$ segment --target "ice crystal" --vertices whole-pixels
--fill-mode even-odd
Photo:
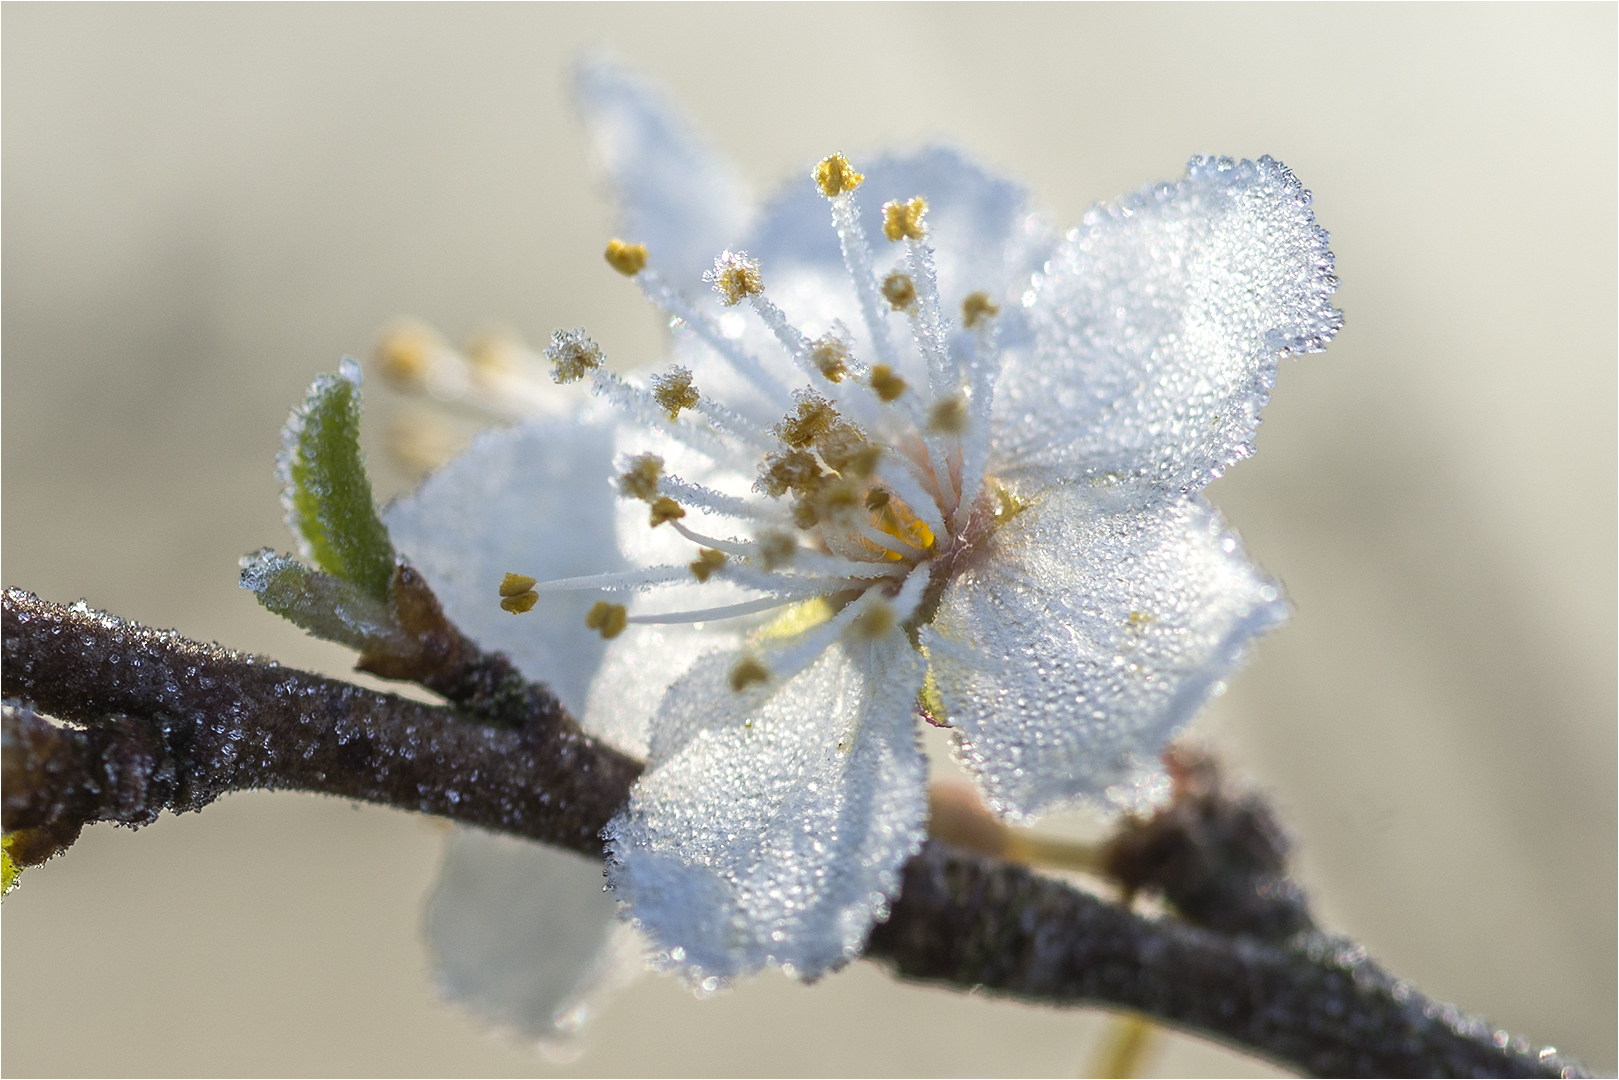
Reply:
[[[620,200],[622,232],[606,259],[671,320],[673,364],[643,378],[616,375],[584,331],[559,332],[549,353],[557,374],[587,383],[600,405],[489,436],[387,517],[395,537],[474,637],[510,650],[530,676],[553,680],[590,726],[645,754],[649,767],[608,832],[610,880],[631,921],[649,936],[659,961],[704,990],[769,964],[811,979],[855,956],[925,834],[925,766],[914,731],[922,687],[993,807],[1014,820],[1087,799],[1128,806],[1156,780],[1158,753],[1259,633],[1286,614],[1279,588],[1251,565],[1199,488],[1248,453],[1281,356],[1320,350],[1338,327],[1331,256],[1300,183],[1275,160],[1193,159],[1184,177],[1097,208],[1061,237],[1027,207],[1023,192],[950,149],[858,160],[832,153],[763,209],[649,86],[607,63],[582,67],[578,102]],[[536,609],[516,619],[496,605],[503,573],[535,577]]]

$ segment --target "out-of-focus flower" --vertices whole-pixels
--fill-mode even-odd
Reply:
[[[583,331],[558,332],[547,355],[560,382],[586,382],[607,405],[489,435],[387,515],[390,531],[468,633],[552,684],[594,729],[647,757],[648,769],[609,834],[611,880],[660,962],[704,989],[771,963],[810,979],[851,959],[897,889],[899,869],[924,837],[926,767],[915,734],[916,714],[950,727],[990,806],[1015,821],[1085,798],[1135,805],[1158,788],[1157,752],[1286,605],[1197,490],[1247,453],[1281,356],[1320,350],[1338,327],[1330,252],[1293,174],[1272,160],[1193,159],[1185,178],[1101,206],[1061,237],[1027,208],[1022,191],[947,149],[852,163],[836,154],[762,209],[651,88],[607,64],[581,68],[578,100],[620,200],[622,236],[606,254],[671,319],[673,363],[643,380],[618,377]],[[540,578],[533,613],[516,620],[495,605],[506,571]]]

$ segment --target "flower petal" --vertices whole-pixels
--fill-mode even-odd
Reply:
[[[1315,225],[1308,193],[1288,169],[1266,156],[1257,162],[1196,157],[1181,183],[1150,188],[1093,210],[1071,231],[1027,299],[1037,344],[1008,365],[996,390],[996,457],[1002,475],[1023,466],[1053,466],[1068,476],[1113,474],[1141,480],[1173,492],[1194,492],[1248,454],[1282,355],[1320,351],[1341,325],[1341,314],[1327,302],[1337,283],[1325,231]]]
[[[772,963],[810,980],[856,956],[874,920],[885,917],[888,898],[898,891],[900,866],[919,848],[924,835],[926,765],[916,741],[913,711],[923,672],[921,659],[900,633],[869,643],[840,642],[786,683],[733,694],[724,680],[737,652],[707,657],[672,689],[653,727],[653,765],[637,784],[628,807],[609,827],[609,879],[635,921],[652,938],[662,964],[682,972],[701,989]]]
[[[753,211],[753,198],[739,173],[703,139],[661,90],[642,76],[598,54],[581,59],[574,72],[575,101],[600,164],[607,175],[618,202],[618,227],[624,240],[647,245],[650,262],[674,284],[692,296],[704,291],[700,274],[712,266],[713,257],[744,232]]]
[[[451,835],[440,880],[426,906],[426,929],[441,990],[449,999],[466,1004],[488,1020],[534,1038],[554,1038],[576,1031],[589,998],[622,979],[621,966],[635,967],[639,957],[616,941],[622,930],[614,901],[604,893],[601,863],[578,854],[512,837],[460,828]]]
[[[484,649],[505,651],[528,678],[546,681],[566,707],[580,716],[591,680],[601,660],[605,642],[584,628],[585,614],[598,596],[590,592],[545,592],[530,613],[516,617],[499,608],[499,584],[507,571],[545,579],[602,573],[627,568],[615,541],[614,504],[609,485],[612,475],[613,427],[571,419],[549,419],[482,434],[466,452],[423,482],[416,492],[393,503],[382,515],[395,545],[425,577],[454,623]]]
[[[987,556],[946,588],[935,622],[921,631],[940,695],[959,736],[959,749],[995,808],[1012,818],[1028,817],[1079,798],[1135,799],[1133,785],[1157,774],[1156,757],[1175,730],[1185,723],[1238,660],[1248,640],[1286,617],[1281,592],[1249,563],[1215,510],[1199,498],[1153,502],[1143,509],[1137,496],[1076,484],[1045,491],[995,533]]]

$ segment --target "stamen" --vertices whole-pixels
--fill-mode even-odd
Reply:
[[[850,630],[857,637],[868,641],[877,639],[893,630],[897,624],[892,605],[884,600],[874,600],[867,605],[865,610],[852,622]]]
[[[650,503],[656,498],[663,465],[663,458],[648,452],[633,459],[628,470],[618,478],[619,491],[623,496],[642,500]]]
[[[598,600],[587,613],[585,620],[587,628],[598,631],[604,639],[611,639],[621,634],[627,623],[626,606]]]
[[[903,273],[896,271],[889,274],[884,280],[881,287],[882,294],[894,310],[904,311],[909,309],[916,301],[916,289],[911,277]]]
[[[677,420],[681,409],[692,409],[699,403],[700,395],[692,384],[692,373],[688,368],[675,365],[665,374],[653,377],[654,390],[653,395],[658,404],[663,407],[671,421]]]
[[[852,425],[839,421],[817,441],[817,449],[826,463],[839,473],[861,479],[869,478],[882,458],[882,447],[868,441],[862,433]]]
[[[928,208],[926,201],[920,195],[908,200],[895,200],[884,204],[882,208],[884,216],[884,234],[891,243],[904,239],[921,240],[927,235],[923,220]]]
[[[539,592],[577,591],[592,590],[615,591],[627,589],[639,591],[658,585],[687,580],[689,567],[669,565],[649,568],[549,580],[537,583],[534,587]]]
[[[860,221],[859,211],[852,192],[846,191],[831,200],[833,223],[838,234],[846,268],[854,285],[860,304],[862,316],[872,340],[877,359],[891,366],[897,361],[881,306],[870,253]]]
[[[1000,309],[989,297],[987,293],[980,291],[968,295],[963,302],[962,309],[963,325],[969,329],[975,328],[981,320],[999,315]]]
[[[552,336],[552,343],[544,353],[553,365],[553,378],[561,385],[579,380],[603,365],[604,358],[600,347],[584,333],[583,327],[570,331],[555,331]]]
[[[723,619],[740,617],[790,605],[800,602],[797,598],[773,597],[713,608],[687,611],[633,616],[628,619],[628,623],[642,625],[664,625],[716,621]]]
[[[946,435],[959,436],[965,432],[967,427],[967,408],[962,396],[958,395],[936,403],[929,412],[927,428],[930,432]]]
[[[927,493],[920,479],[913,470],[919,468],[907,457],[900,455],[895,458],[888,459],[878,471],[878,475],[936,536],[947,536],[948,532],[934,497]],[[901,463],[896,467],[888,462],[897,460]]]
[[[766,571],[773,571],[779,567],[792,564],[799,549],[796,540],[789,534],[771,529],[761,534],[756,541],[757,558]]]
[[[829,382],[839,383],[848,371],[848,350],[845,344],[829,333],[811,342],[810,346],[811,358],[820,372]]]
[[[684,517],[686,512],[675,500],[664,495],[651,503],[650,526],[654,528],[668,521],[672,521]]]
[[[701,583],[706,583],[714,571],[724,566],[728,560],[725,552],[708,548],[701,548],[697,559],[690,564],[690,568],[694,577]]]
[[[787,446],[796,449],[805,449],[827,435],[840,417],[830,402],[812,392],[800,391],[795,396],[797,407],[796,414],[789,414],[772,429],[772,433]]]
[[[630,244],[615,238],[609,240],[605,253],[605,259],[612,268],[627,277],[634,277],[645,268],[647,261],[647,248],[641,244]]]
[[[906,381],[895,373],[889,365],[879,364],[872,367],[869,378],[871,388],[882,402],[889,403],[894,401],[904,394],[907,387]]]
[[[534,607],[539,597],[537,592],[531,590],[516,595],[504,597],[500,600],[500,607],[504,610],[515,615],[525,613]]]
[[[819,463],[813,455],[801,450],[790,450],[768,455],[761,464],[760,477],[754,487],[772,497],[779,497],[790,490],[801,495],[812,489],[824,474]]]
[[[734,555],[746,557],[754,552],[753,543],[730,540],[722,540],[699,533],[675,520],[670,523],[682,536],[694,543]]]
[[[745,252],[732,252],[727,250],[717,257],[713,269],[703,275],[703,280],[711,284],[726,306],[734,306],[744,298],[762,293],[763,285],[757,261],[750,259]]]
[[[926,554],[923,550],[898,537],[882,531],[864,523],[856,522],[855,529],[860,535],[875,545],[901,558],[914,558]]]
[[[426,324],[414,320],[398,324],[384,333],[377,343],[374,355],[377,366],[384,378],[402,388],[417,390],[425,387],[430,372],[439,355],[449,350],[449,346],[438,333]]]
[[[503,597],[513,597],[532,591],[538,580],[534,577],[507,572],[503,577],[498,589],[499,595]]]
[[[759,361],[722,333],[713,321],[662,280],[654,269],[648,268],[635,277],[648,300],[672,317],[684,323],[702,340],[773,403],[788,400],[788,390],[763,368]]]
[[[779,521],[782,515],[773,507],[766,504],[752,504],[743,499],[721,493],[674,476],[665,476],[658,481],[658,490],[687,506],[709,511],[713,513],[742,520],[765,521]]]
[[[812,176],[822,195],[830,199],[857,189],[864,179],[863,174],[856,172],[846,157],[840,153],[834,153],[818,163],[812,172]]]
[[[745,655],[731,670],[728,681],[733,692],[739,693],[752,684],[769,682],[770,673],[757,658]]]
[[[880,488],[873,488],[868,494],[865,500],[865,505],[868,511],[877,512],[887,506],[891,500],[890,492]]]

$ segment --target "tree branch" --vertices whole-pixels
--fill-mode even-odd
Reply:
[[[584,734],[543,687],[526,682],[502,655],[484,653],[454,630],[407,567],[394,584],[420,606],[412,629],[424,645],[409,657],[362,657],[362,666],[436,687],[453,704],[432,706],[279,666],[275,662],[156,631],[77,605],[66,608],[8,589],[3,602],[4,692],[76,727],[55,725],[21,704],[7,704],[4,728],[3,823],[12,857],[31,865],[66,847],[90,820],[145,824],[161,810],[197,810],[227,791],[255,788],[321,792],[417,811],[601,855],[600,831],[627,796],[641,765]],[[1258,803],[1224,800],[1215,784],[1187,781],[1166,817],[1138,823],[1113,844],[1109,858],[1117,877],[1133,885],[1162,888],[1188,919],[1149,919],[1023,868],[972,856],[931,840],[909,865],[889,919],[871,934],[866,954],[908,978],[990,990],[1034,1001],[1130,1009],[1308,1072],[1329,1075],[1584,1076],[1578,1064],[1492,1029],[1388,976],[1352,944],[1316,933],[1280,862],[1279,832]]]

